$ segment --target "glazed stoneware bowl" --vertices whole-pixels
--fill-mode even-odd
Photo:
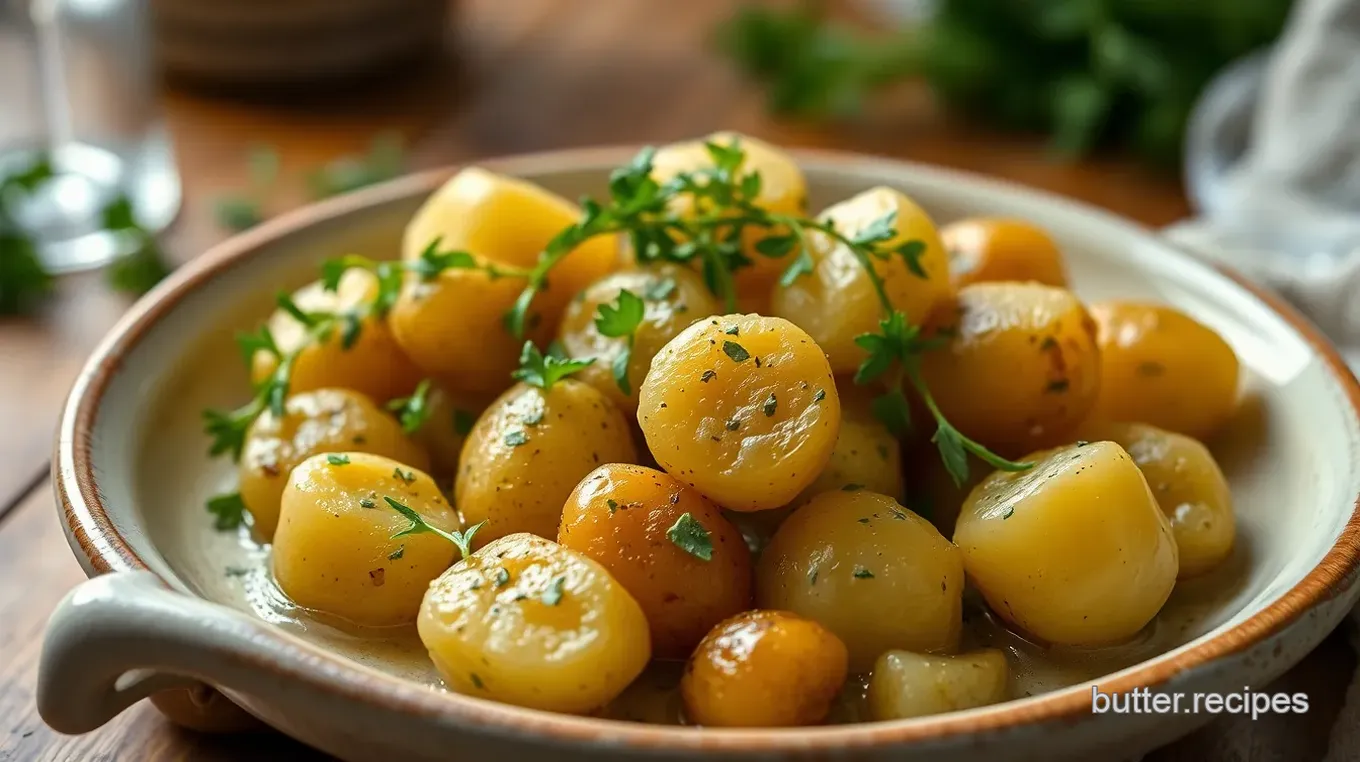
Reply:
[[[908,721],[781,730],[694,729],[550,714],[458,695],[441,689],[415,638],[373,644],[297,615],[268,580],[266,549],[214,528],[203,501],[233,483],[230,465],[207,457],[199,410],[244,400],[249,386],[232,337],[271,309],[273,293],[314,279],[321,260],[348,252],[395,257],[403,223],[453,169],[416,175],[279,218],[222,245],[181,270],[137,305],[98,348],[74,387],[60,425],[54,478],[71,547],[92,578],[71,593],[52,618],[43,656],[37,702],[45,720],[60,732],[89,732],[148,695],[208,684],[259,720],[347,760],[548,759],[554,760],[689,759],[1001,760],[1123,759],[1162,745],[1213,718],[1209,713],[1141,714],[1092,713],[1092,687],[1108,693],[1140,688],[1185,694],[1261,690],[1316,645],[1355,603],[1360,536],[1360,387],[1317,331],[1276,299],[1173,249],[1156,235],[1108,213],[1022,188],[953,172],[868,157],[802,152],[814,209],[880,183],[899,188],[918,200],[939,223],[976,214],[1019,216],[1048,229],[1066,253],[1078,293],[1086,299],[1125,297],[1170,303],[1212,327],[1232,343],[1245,368],[1243,413],[1212,446],[1231,482],[1239,524],[1238,548],[1218,574],[1178,586],[1172,599],[1181,614],[1150,637],[1170,648],[1149,649],[1111,674],[1096,672],[1068,687],[981,709]],[[603,194],[608,170],[628,160],[632,151],[607,148],[486,161],[487,168],[530,179],[568,197]]]

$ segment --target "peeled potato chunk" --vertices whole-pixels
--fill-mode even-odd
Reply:
[[[455,549],[448,541],[429,533],[393,537],[411,526],[411,521],[387,504],[390,498],[417,512],[427,523],[446,531],[458,530],[459,519],[428,475],[388,458],[361,452],[317,454],[294,468],[283,496],[280,522],[273,544],[273,571],[283,593],[300,606],[367,626],[390,626],[413,622],[428,585],[452,563]]]
[[[238,468],[239,490],[246,507],[250,510],[255,532],[266,541],[273,537],[279,520],[280,502],[294,467],[314,454],[330,452],[366,452],[384,456],[423,471],[428,468],[428,458],[423,449],[404,434],[399,423],[362,394],[344,389],[321,389],[292,395],[286,400],[282,419],[265,410],[248,429]]]
[[[653,360],[639,397],[638,418],[651,452],[666,471],[725,508],[743,512],[782,507],[815,480],[832,455],[839,429],[840,409],[838,393],[824,354],[805,332],[785,320],[754,315],[729,315],[696,322],[665,345]]]
[[[654,654],[661,658],[685,658],[714,624],[751,606],[751,555],[739,531],[702,495],[665,473],[637,465],[611,464],[599,467],[582,481],[566,502],[557,541],[599,562],[635,597],[648,618]]]
[[[570,357],[593,357],[595,362],[575,375],[577,379],[593,386],[611,399],[624,413],[636,412],[639,389],[651,365],[652,359],[663,346],[696,320],[722,312],[717,301],[707,289],[700,275],[687,268],[672,264],[665,264],[614,273],[588,286],[567,309],[558,338]],[[596,319],[600,305],[614,304],[624,290],[644,301],[644,318],[631,336],[631,349],[627,338],[605,336],[598,330]],[[628,394],[624,393],[614,375],[614,363],[626,350],[629,356],[627,368]]]
[[[789,611],[819,622],[845,642],[853,671],[868,670],[883,651],[898,647],[927,652],[948,652],[957,648],[962,625],[963,555],[924,518],[900,506],[890,497],[861,490],[822,493],[794,512],[780,527],[763,552],[757,568],[757,606]]]
[[[958,288],[974,283],[1003,281],[1034,282],[1062,288],[1068,285],[1062,253],[1051,237],[1039,227],[1022,220],[1002,218],[968,218],[951,223],[940,230],[941,239],[949,255],[950,269],[954,285]]]
[[[428,587],[417,622],[419,636],[448,686],[461,693],[527,707],[565,713],[585,714],[614,699],[643,669],[651,656],[647,620],[634,598],[596,562],[579,553],[533,535],[515,534],[496,540],[450,568]]]
[[[995,472],[972,491],[958,519],[953,539],[962,550],[967,574],[996,613],[1025,632],[1054,644],[1093,645],[1115,643],[1132,637],[1156,615],[1171,593],[1177,576],[1178,554],[1172,531],[1133,458],[1114,442],[1081,443],[1031,455],[1032,469],[1020,472]]]
[[[1142,424],[1105,424],[1095,428],[1092,434],[1118,443],[1129,453],[1141,470],[1160,507],[1169,520],[1179,553],[1179,578],[1183,579],[1209,572],[1231,554],[1235,537],[1235,519],[1231,495],[1226,478],[1205,446],[1189,437]]]
[[[1239,361],[1230,345],[1211,329],[1179,311],[1167,306],[1116,301],[1092,304],[1090,310],[1098,329],[1102,383],[1091,417],[1109,421],[1139,421],[1204,441],[1216,433],[1236,412],[1239,402]]]
[[[408,272],[401,293],[388,318],[398,342],[418,365],[456,390],[497,394],[508,386],[509,373],[516,367],[522,341],[511,337],[502,320],[528,281],[517,275],[494,277],[481,269],[451,268],[431,278]],[[403,259],[414,262],[437,238],[439,251],[466,251],[483,264],[524,269],[533,268],[541,251],[560,230],[577,221],[581,213],[574,204],[527,181],[472,167],[459,172],[426,201],[407,226],[403,242]],[[529,337],[542,345],[552,338],[568,301],[585,286],[612,270],[617,258],[617,243],[611,235],[588,240],[555,266],[547,286],[535,297],[529,316]]]
[[[787,612],[754,610],[745,612],[718,624],[698,646],[689,661],[680,687],[688,720],[698,725],[722,727],[792,727],[818,724],[825,718],[847,675],[847,650],[836,636],[817,623]]]
[[[293,362],[289,387],[292,394],[323,388],[343,388],[355,390],[379,402],[409,394],[421,379],[421,371],[403,351],[386,323],[378,317],[369,317],[360,322],[360,331],[350,346],[346,347],[345,330],[336,327],[324,338],[309,335],[309,329],[285,310],[276,309],[266,323],[279,350],[285,354],[299,352]],[[379,290],[376,276],[366,270],[350,269],[343,275],[335,291],[327,291],[319,280],[292,293],[292,300],[301,310],[311,313],[342,313],[370,302]],[[257,350],[251,357],[251,379],[254,384],[262,383],[277,369],[279,357],[265,350]]]
[[[796,279],[791,285],[774,287],[771,312],[800,326],[823,348],[835,373],[854,373],[867,354],[855,341],[858,335],[878,332],[884,309],[863,266],[847,246],[831,242],[819,234],[813,237],[813,271]],[[894,237],[878,246],[894,249],[915,240],[918,250],[912,258],[895,254],[885,260],[873,259],[872,263],[894,308],[903,312],[909,323],[919,324],[951,293],[947,256],[930,218],[916,203],[898,191],[879,186],[829,208],[820,215],[849,238],[859,234],[886,214],[895,213]]]
[[[919,717],[980,707],[1004,701],[1007,697],[1008,666],[1003,652],[995,649],[984,649],[957,655],[920,654],[901,650],[887,651],[876,660],[868,690],[868,701],[873,718],[881,721]]]

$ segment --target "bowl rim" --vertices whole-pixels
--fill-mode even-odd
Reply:
[[[727,752],[817,751],[931,741],[1049,722],[1072,723],[1091,713],[1086,683],[990,707],[917,719],[791,729],[703,729],[662,726],[544,712],[428,688],[362,666],[274,628],[267,628],[279,646],[300,649],[306,660],[247,659],[243,666],[305,682],[350,701],[420,719],[474,727],[496,733],[531,733],[581,745],[600,742],[641,749]],[[507,174],[604,168],[626,163],[638,147],[591,147],[523,154],[452,164],[407,175],[336,198],[295,209],[209,248],[143,297],[111,329],[82,368],[62,412],[54,454],[53,481],[69,542],[93,575],[119,571],[151,570],[116,530],[100,493],[92,457],[93,433],[102,401],[125,356],[178,304],[222,272],[257,255],[276,240],[372,206],[429,193],[460,168],[472,165]],[[1360,567],[1360,498],[1358,494],[1349,519],[1328,552],[1299,582],[1256,613],[1214,637],[1143,661],[1099,683],[1102,692],[1125,692],[1134,688],[1163,688],[1180,673],[1238,654],[1287,628],[1314,607],[1342,595]],[[1047,204],[1074,207],[1137,238],[1154,241],[1170,254],[1206,265],[1261,302],[1285,322],[1310,346],[1342,389],[1352,417],[1360,420],[1360,384],[1331,344],[1310,322],[1283,300],[1222,265],[1195,260],[1141,224],[1084,203],[1019,184],[962,171],[856,153],[815,149],[791,150],[799,164],[853,168],[867,160],[906,174],[922,174],[989,193],[1027,194]]]

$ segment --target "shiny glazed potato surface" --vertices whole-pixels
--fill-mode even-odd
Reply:
[[[687,717],[693,724],[723,727],[787,727],[817,724],[824,719],[847,674],[847,650],[837,637],[819,624],[786,611],[747,611],[717,625],[700,644],[687,664],[681,687]]]
[[[590,712],[614,698],[640,673],[650,657],[647,620],[637,602],[600,565],[581,554],[530,534],[515,534],[498,539],[452,567],[430,585],[421,605],[417,626],[421,640],[449,687],[461,693],[537,709],[580,714]]]
[[[823,353],[804,332],[785,320],[754,315],[727,315],[696,322],[667,344],[655,357],[640,394],[638,418],[651,451],[665,470],[727,509],[748,511],[784,506],[816,478],[829,460],[839,430],[840,408],[835,382]]]
[[[412,523],[386,503],[390,497],[420,514],[428,523],[446,531],[458,529],[458,518],[428,474],[387,458],[358,451],[309,457],[293,470],[282,499],[282,511],[273,546],[273,572],[282,591],[298,605],[362,625],[389,626],[413,622],[428,584],[448,568],[454,557],[454,546],[431,533],[393,537]]]
[[[280,502],[294,467],[313,455],[329,452],[366,452],[384,456],[422,471],[428,469],[428,458],[425,452],[405,435],[397,421],[362,394],[344,389],[320,389],[291,396],[285,403],[285,415],[281,420],[266,410],[249,428],[238,469],[239,489],[244,503],[251,513],[256,534],[264,540],[272,539],[279,520]]]
[[[787,610],[821,623],[846,643],[852,670],[868,670],[883,651],[897,647],[929,652],[950,652],[958,646],[961,627],[964,563],[962,553],[925,520],[889,497],[861,490],[820,494],[785,520],[763,552],[757,570],[757,605],[763,608]]]
[[[635,465],[613,464],[600,467],[585,478],[566,501],[557,542],[600,563],[639,602],[650,624],[653,653],[659,658],[685,658],[715,623],[751,607],[751,562],[749,550],[737,528],[724,518],[720,510],[701,495],[664,472]]]
[[[931,654],[921,654],[900,650],[886,651],[875,663],[868,690],[868,701],[874,720],[905,719],[974,708],[1004,701],[1007,696],[1008,665],[1004,653],[994,649],[984,649],[955,656]]]
[[[953,538],[962,552],[968,576],[998,615],[1028,633],[1050,643],[1074,645],[1111,644],[1130,638],[1151,620],[1169,596],[1176,579],[1179,558],[1171,529],[1133,458],[1114,442],[1093,442],[1032,454],[1033,469],[1017,473],[995,472],[972,491],[958,519]]]
[[[949,224],[940,230],[940,236],[949,255],[949,265],[953,283],[957,289],[973,283],[1002,281],[1033,282],[1058,287],[1067,287],[1067,279],[1062,255],[1055,242],[1041,229],[1022,220],[999,218],[970,218]]]
[[[1101,357],[1102,384],[1092,417],[1112,421],[1140,421],[1204,441],[1213,435],[1232,417],[1238,406],[1239,362],[1232,348],[1212,330],[1173,308],[1159,305],[1115,301],[1092,304],[1090,312],[1097,325]]]

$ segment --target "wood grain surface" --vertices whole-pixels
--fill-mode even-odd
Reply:
[[[216,197],[246,184],[246,155],[252,145],[271,145],[281,157],[283,178],[268,204],[276,212],[306,201],[301,175],[336,156],[362,151],[379,131],[396,131],[406,139],[413,168],[460,162],[481,157],[580,145],[666,141],[731,127],[783,144],[845,149],[928,162],[989,174],[1072,196],[1158,227],[1189,212],[1177,179],[1112,156],[1069,164],[1050,161],[1038,137],[1003,135],[957,122],[938,112],[923,89],[905,86],[861,125],[834,128],[776,123],[764,114],[758,94],[710,51],[710,30],[732,7],[726,0],[577,0],[465,0],[457,5],[448,61],[345,90],[257,94],[249,101],[198,91],[167,90],[163,103],[185,187],[185,207],[164,242],[171,259],[183,263],[225,236],[211,214]],[[54,734],[36,716],[32,697],[42,626],[60,597],[83,577],[65,544],[45,479],[55,421],[66,391],[92,347],[129,303],[106,290],[96,273],[64,278],[54,299],[39,315],[27,320],[0,320],[0,538],[0,762],[39,760],[309,760],[323,757],[275,733],[205,736],[173,728],[148,704],[139,705],[96,733],[73,739]],[[1319,760],[1356,659],[1343,637],[1335,635],[1281,682],[1281,689],[1308,691],[1314,709],[1305,718],[1225,719],[1148,758],[1157,762]]]

